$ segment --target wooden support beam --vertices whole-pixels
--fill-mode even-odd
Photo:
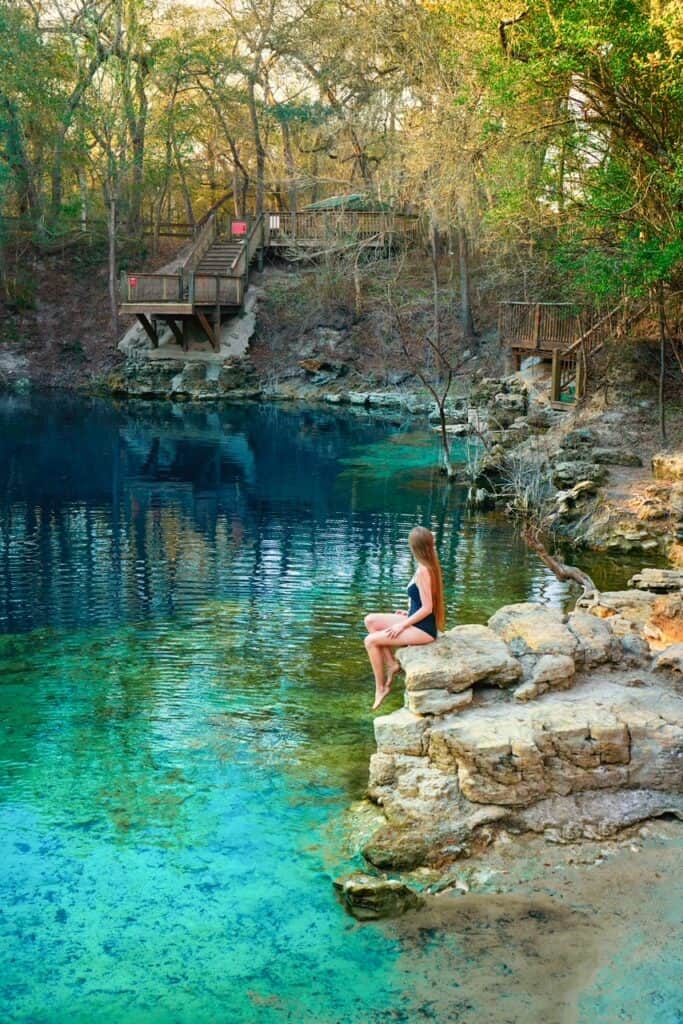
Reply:
[[[198,320],[201,325],[215,352],[218,352],[220,347],[217,339],[211,326],[204,313],[200,311],[195,312]]]
[[[561,402],[561,353],[557,350],[553,350],[552,355],[551,388],[551,402]]]
[[[186,350],[186,343],[184,339],[184,335],[182,329],[179,327],[177,321],[168,319],[167,322],[179,346]]]
[[[220,277],[216,276],[215,297],[214,326],[215,337],[220,344],[221,316],[220,293]]]
[[[159,342],[158,335],[155,327],[144,313],[138,313],[137,318],[151,341],[154,349],[158,348]]]

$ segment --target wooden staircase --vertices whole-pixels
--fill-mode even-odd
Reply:
[[[566,408],[567,404],[573,404],[585,396],[591,362],[609,339],[622,337],[631,325],[641,317],[647,308],[647,303],[629,311],[627,300],[622,300],[609,312],[598,319],[570,345],[565,350],[554,350],[552,360],[551,385],[551,404],[556,408]]]
[[[268,213],[232,221],[225,216],[224,205],[232,197],[228,195],[219,201],[199,224],[192,245],[183,262],[172,272],[122,272],[120,282],[120,313],[135,315],[149,337],[154,349],[159,345],[157,322],[166,323],[183,349],[189,348],[189,337],[195,333],[191,326],[197,324],[215,352],[219,352],[221,324],[225,316],[232,316],[243,307],[252,263],[269,249],[285,254],[295,246],[303,248],[342,241],[347,248],[349,239],[379,246],[391,245],[394,238],[402,239],[406,245],[417,237],[418,217],[388,213],[343,212],[335,215],[319,211],[299,215]]]
[[[566,408],[585,396],[591,361],[610,338],[622,336],[633,323],[644,314],[647,304],[631,310],[625,299],[605,314],[582,313],[571,303],[500,302],[499,307],[499,330],[502,343],[511,347],[517,370],[524,356],[536,355],[545,360],[552,360],[550,403],[557,408]]]
[[[198,274],[219,275],[229,275],[231,268],[242,251],[242,242],[214,241],[202,257],[196,269]]]

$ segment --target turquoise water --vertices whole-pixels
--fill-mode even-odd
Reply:
[[[468,517],[460,488],[448,488],[434,468],[434,434],[325,411],[260,407],[199,408],[138,403],[122,406],[65,397],[0,398],[0,1020],[22,1022],[319,1022],[323,1024],[450,1019],[470,1023],[478,1017],[432,1015],[423,988],[439,981],[445,953],[424,961],[431,937],[420,946],[419,990],[401,930],[354,923],[333,899],[331,881],[348,863],[343,811],[364,792],[372,738],[372,681],[362,645],[364,611],[403,605],[411,567],[405,542],[410,526],[423,521],[436,531],[444,566],[450,622],[482,621],[502,603],[536,597],[564,604],[570,595],[524,547],[500,516]],[[622,585],[634,566],[593,565],[601,583]]]

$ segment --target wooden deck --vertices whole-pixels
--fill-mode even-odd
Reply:
[[[585,395],[592,357],[600,350],[608,339],[622,334],[644,312],[644,307],[629,309],[623,301],[606,313],[595,311],[580,311],[572,303],[533,303],[508,301],[499,303],[499,329],[501,342],[511,348],[517,370],[523,358],[533,354],[552,361],[550,398],[553,405],[561,408],[574,403]]]
[[[120,280],[120,313],[136,315],[154,347],[158,346],[157,320],[167,323],[179,344],[186,350],[188,346],[186,325],[192,321],[198,323],[215,351],[219,350],[222,319],[242,309],[248,285],[250,268],[257,258],[260,262],[267,251],[274,251],[285,255],[298,250],[320,249],[327,251],[358,244],[368,247],[391,247],[398,243],[407,245],[417,237],[419,219],[402,215],[345,211],[312,211],[295,214],[270,212],[249,220],[227,219],[222,209],[213,209],[200,227],[188,255],[175,273],[122,272]]]

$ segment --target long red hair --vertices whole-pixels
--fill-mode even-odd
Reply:
[[[443,630],[445,623],[445,605],[441,567],[435,544],[434,536],[430,530],[420,525],[411,530],[408,540],[411,550],[417,561],[427,567],[430,573],[432,591],[433,611],[438,629]]]

